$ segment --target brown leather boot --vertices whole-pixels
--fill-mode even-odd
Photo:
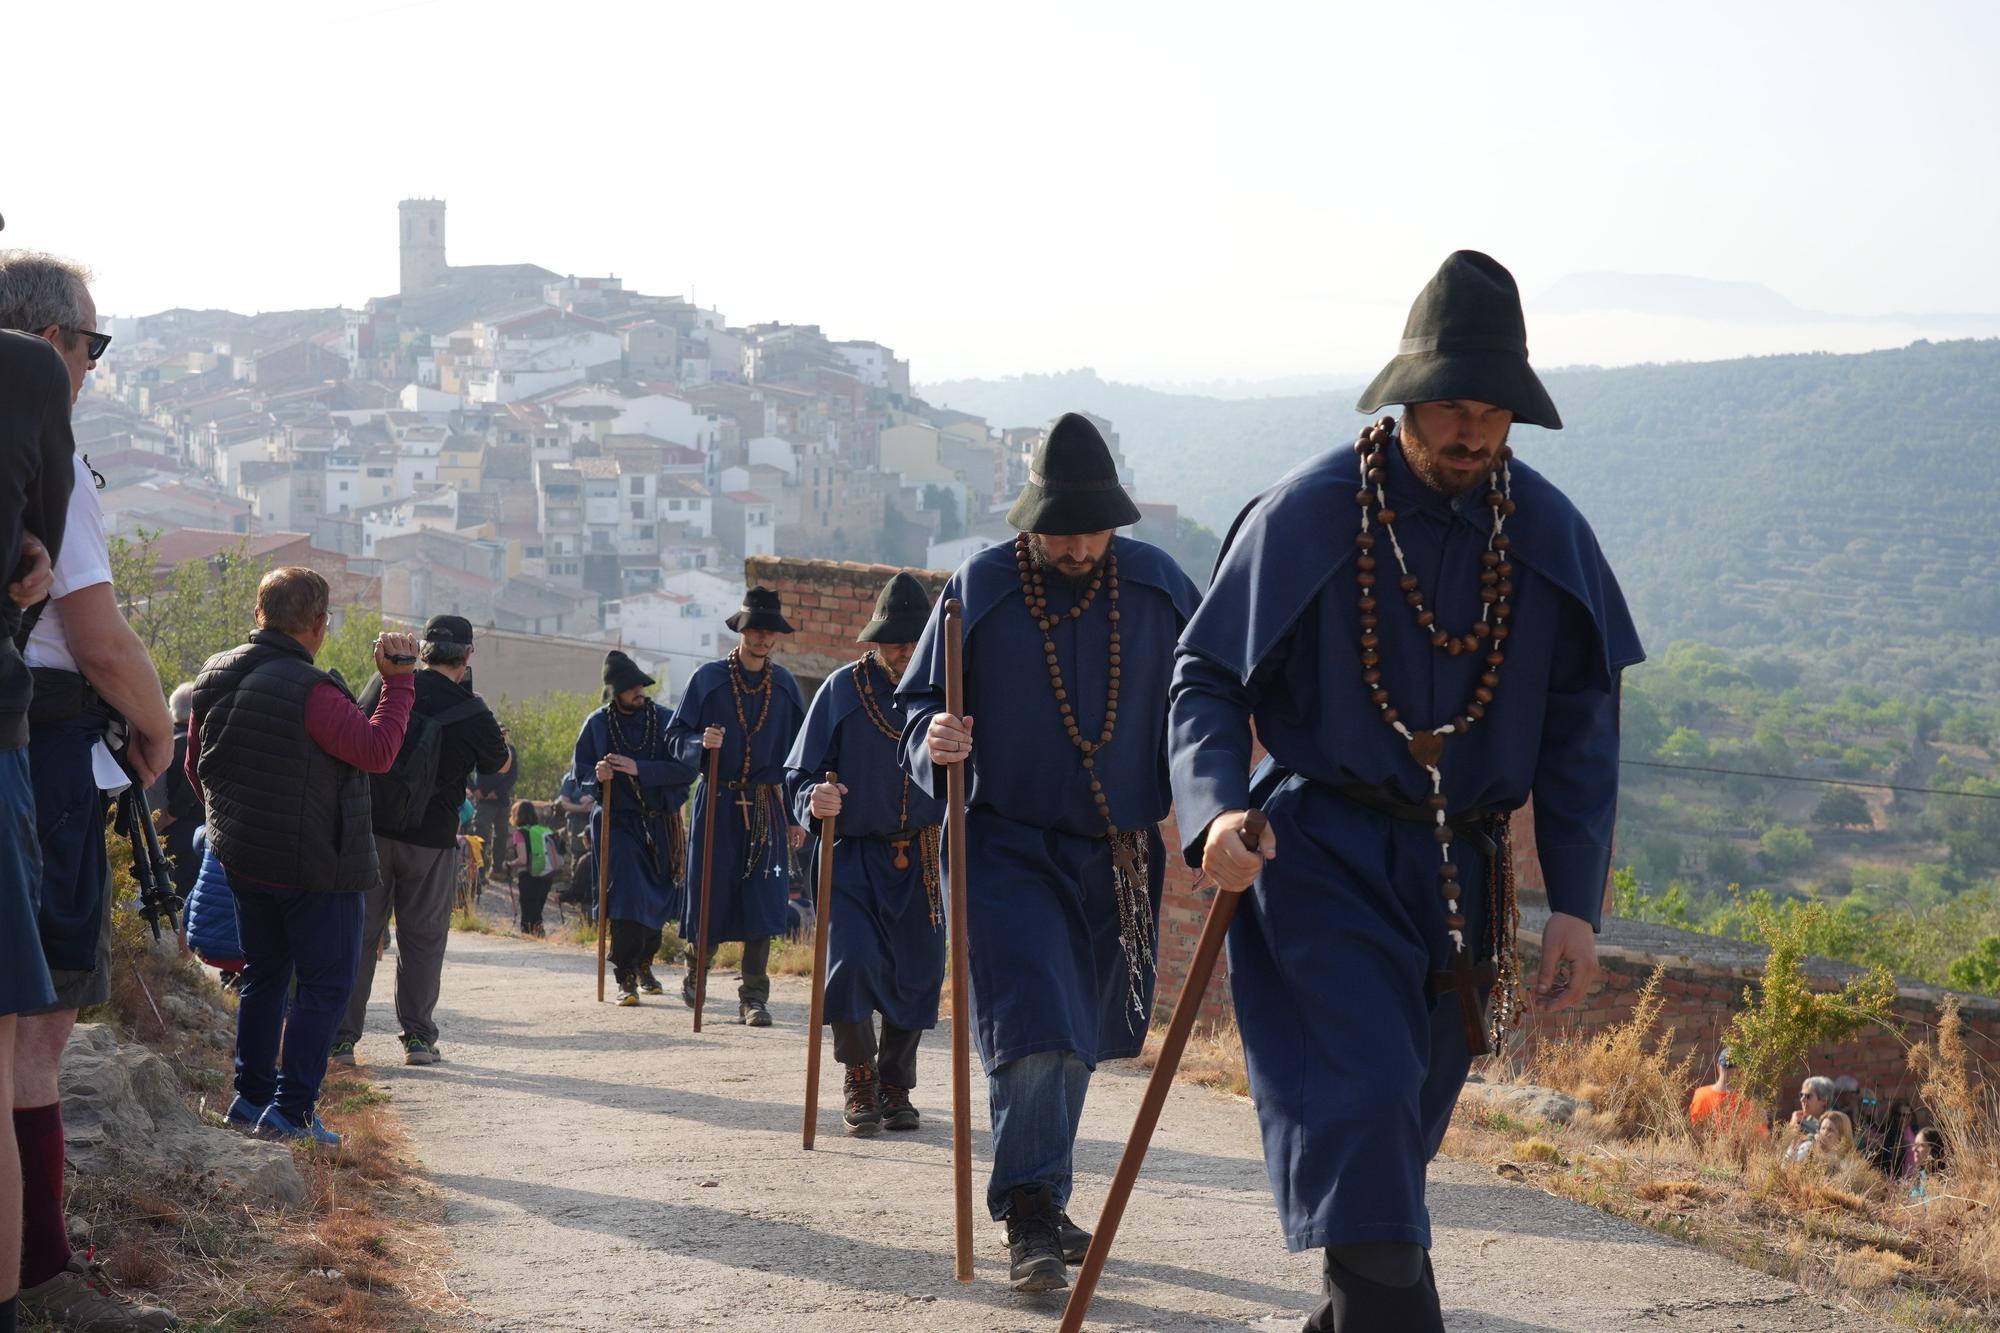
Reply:
[[[844,1083],[845,1099],[844,1124],[849,1135],[860,1137],[872,1136],[880,1130],[882,1122],[878,1082],[874,1068],[866,1064],[847,1066]]]

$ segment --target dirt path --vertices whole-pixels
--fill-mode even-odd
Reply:
[[[926,1041],[917,1103],[926,1121],[916,1134],[849,1140],[838,1130],[838,1068],[828,1056],[817,1151],[800,1151],[806,986],[779,977],[767,1031],[714,1021],[698,1038],[674,995],[633,1010],[593,1003],[593,959],[577,949],[459,933],[452,940],[438,1016],[445,1063],[421,1070],[402,1067],[390,1004],[393,967],[382,967],[361,1058],[386,1087],[444,1201],[455,1254],[450,1283],[482,1330],[811,1329],[816,1333],[1054,1329],[1060,1297],[1023,1298],[1006,1291],[999,1229],[979,1224],[975,1284],[951,1280],[948,1103],[942,1030]],[[1465,1163],[1441,1161],[1431,1174],[1437,1268],[1452,1330],[1782,1330],[1787,1333],[1864,1327],[1783,1283]],[[1184,1086],[1174,1092],[1093,1310],[1092,1329],[1294,1329],[1317,1300],[1318,1256],[1285,1254],[1265,1184],[1252,1108],[1235,1098]],[[1118,1065],[1094,1079],[1081,1135],[1075,1216],[1091,1224],[1144,1086],[1136,1070]],[[975,1084],[975,1187],[983,1192],[988,1151],[982,1091]],[[733,1015],[733,978],[717,973],[717,1019]]]

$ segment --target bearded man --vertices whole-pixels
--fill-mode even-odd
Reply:
[[[858,641],[872,646],[866,655],[830,676],[815,696],[787,762],[787,785],[796,817],[816,836],[821,818],[836,817],[836,842],[818,853],[834,857],[828,943],[823,1020],[832,1026],[835,1058],[845,1067],[845,1128],[851,1136],[918,1129],[921,1118],[910,1100],[921,1034],[936,1025],[946,954],[938,859],[944,803],[915,785],[901,763],[904,711],[894,694],[930,614],[930,600],[922,584],[909,573],[897,573],[884,587]]]
[[[739,987],[739,1020],[751,1027],[769,1027],[769,941],[789,925],[789,851],[803,844],[805,831],[794,823],[784,795],[785,765],[806,707],[793,674],[771,659],[779,638],[792,632],[777,593],[760,586],[748,589],[743,606],[724,623],[741,641],[724,659],[703,664],[689,679],[668,735],[675,754],[684,764],[701,765],[708,750],[720,751],[714,791],[705,774],[697,787],[690,819],[689,885],[698,885],[704,872],[701,836],[709,803],[716,803],[708,958],[696,958],[700,911],[698,892],[686,894],[680,933],[690,952],[682,993],[685,1004],[695,1006],[697,969],[706,970],[720,941],[744,942]]]
[[[1413,305],[1399,353],[1360,399],[1359,411],[1402,403],[1402,416],[1304,464],[1248,505],[1231,531],[1205,603],[1180,639],[1173,689],[1173,785],[1187,857],[1227,891],[1248,891],[1229,934],[1229,971],[1271,1182],[1290,1249],[1324,1248],[1324,1301],[1307,1330],[1442,1330],[1423,1187],[1472,1057],[1517,1016],[1508,815],[1533,796],[1537,846],[1553,914],[1542,936],[1536,1006],[1550,1014],[1582,998],[1595,972],[1594,940],[1609,863],[1618,779],[1618,677],[1643,656],[1619,590],[1586,522],[1552,484],[1514,460],[1507,438],[1515,421],[1559,430],[1557,411],[1528,363],[1524,322],[1513,277],[1487,255],[1453,253]],[[1270,830],[1253,853],[1239,833],[1249,807],[1266,813]],[[1251,775],[1252,723],[1269,756]],[[1491,986],[1495,1007],[1490,1030],[1479,1010]]]
[[[681,911],[685,860],[682,812],[697,769],[677,755],[668,736],[673,714],[645,693],[657,682],[622,651],[607,652],[602,675],[608,702],[586,719],[576,741],[572,775],[593,794],[613,786],[608,829],[601,800],[595,814],[599,854],[610,856],[608,948],[622,1007],[638,1006],[640,993],[658,995],[664,991],[651,969],[666,921]]]
[[[1173,643],[1200,600],[1194,585],[1163,550],[1114,532],[1139,520],[1102,436],[1086,416],[1066,413],[1036,452],[1027,484],[1007,518],[1020,537],[972,556],[952,577],[942,596],[963,603],[965,716],[945,713],[941,614],[935,610],[897,693],[905,705],[904,760],[923,789],[944,798],[947,765],[967,764],[970,1008],[989,1086],[994,1164],[987,1197],[990,1214],[1007,1225],[1013,1289],[1032,1292],[1066,1287],[1065,1263],[1081,1262],[1089,1237],[1068,1219],[1073,1149],[1090,1075],[1100,1061],[1138,1055],[1150,1016],[1164,852],[1156,826],[1167,813],[1166,696]]]

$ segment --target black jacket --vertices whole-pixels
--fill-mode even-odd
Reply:
[[[53,559],[60,553],[74,477],[74,443],[70,425],[70,381],[66,365],[51,343],[29,334],[0,330],[0,577],[0,584],[11,582],[18,571],[25,533],[40,537]],[[14,750],[28,743],[27,710],[33,683],[15,642],[23,614],[0,588],[0,751]]]
[[[501,735],[498,721],[489,709],[446,726],[441,737],[435,787],[418,826],[380,834],[412,845],[433,848],[453,848],[459,826],[459,809],[466,796],[467,780],[475,768],[496,767],[505,762],[510,750]],[[473,697],[470,688],[426,667],[415,672],[413,714],[437,716]],[[372,712],[383,685],[378,674],[370,680],[359,703],[365,712]]]
[[[318,892],[360,892],[373,887],[378,879],[368,775],[325,751],[307,734],[306,705],[312,690],[332,677],[315,665],[305,647],[284,633],[259,629],[245,645],[210,658],[197,678],[193,706],[200,723],[196,771],[206,797],[208,841],[232,876]]]

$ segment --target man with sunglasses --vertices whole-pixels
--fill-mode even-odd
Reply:
[[[108,1288],[97,1266],[69,1249],[63,1209],[64,1137],[57,1080],[66,1043],[81,1008],[109,998],[111,888],[103,832],[108,798],[100,785],[105,737],[113,715],[123,716],[129,731],[127,761],[141,785],[150,784],[172,761],[172,723],[157,673],[144,646],[125,621],[114,594],[103,516],[89,467],[77,456],[63,540],[54,564],[52,585],[21,651],[36,680],[30,715],[29,759],[42,857],[38,928],[56,996],[53,1005],[21,1015],[14,1036],[15,1074],[12,1115],[23,1179],[22,1312],[63,1328],[154,1329],[174,1326],[172,1312],[131,1302]],[[32,251],[0,250],[0,327],[38,335],[56,348],[68,370],[72,404],[110,339],[98,332],[87,271],[71,262]]]

